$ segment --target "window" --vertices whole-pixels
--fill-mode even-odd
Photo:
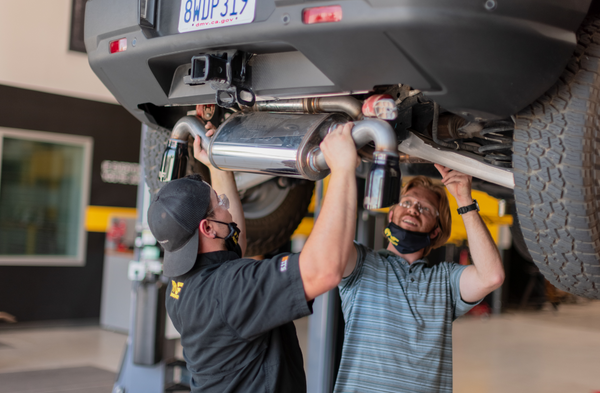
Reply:
[[[71,22],[70,37],[69,50],[76,51],[86,53],[86,50],[84,42],[84,27],[85,5],[87,0],[72,0],[72,7]]]
[[[52,266],[83,265],[84,259],[86,235],[84,225],[86,207],[88,202],[90,182],[92,138],[52,133],[9,129],[0,127],[0,265],[48,265]]]

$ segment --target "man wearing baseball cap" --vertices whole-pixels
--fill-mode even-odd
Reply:
[[[300,254],[281,254],[271,259],[259,260],[243,258],[246,243],[244,217],[233,174],[212,167],[197,138],[194,144],[194,156],[210,168],[212,188],[197,175],[169,182],[155,195],[148,212],[148,222],[152,232],[165,251],[163,274],[171,278],[166,303],[167,311],[181,337],[185,360],[192,377],[191,392],[307,392],[301,352],[292,320],[311,314],[312,299],[334,288],[340,283],[346,264],[353,250],[357,201],[355,173],[357,154],[351,135],[352,123],[332,131],[320,145],[331,172],[327,193],[318,219]]]

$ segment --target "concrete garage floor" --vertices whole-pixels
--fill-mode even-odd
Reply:
[[[600,393],[600,301],[584,301],[577,304],[561,304],[557,312],[552,310],[508,312],[496,317],[486,319],[466,316],[454,323],[454,391],[461,393]],[[0,328],[0,381],[3,373],[88,366],[117,373],[127,335],[109,331],[96,327],[62,327],[13,329],[4,324]],[[306,349],[307,319],[296,321],[301,344]],[[26,390],[33,393],[47,390]]]
[[[454,391],[462,393],[577,393],[600,393],[600,301],[587,301],[580,304],[560,305],[558,311],[548,310],[533,312],[508,312],[488,320],[476,318],[461,318],[454,323]]]

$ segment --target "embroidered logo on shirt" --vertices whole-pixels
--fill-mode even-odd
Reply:
[[[280,263],[280,272],[285,272],[287,270],[287,266],[288,256],[284,256],[286,257],[283,257]]]
[[[170,294],[171,297],[175,299],[179,299],[179,295],[184,284],[183,282],[175,282],[173,279],[172,282],[172,290]]]

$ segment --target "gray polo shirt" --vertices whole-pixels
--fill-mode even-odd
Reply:
[[[460,297],[459,284],[460,277],[466,266],[445,262],[429,268],[425,259],[416,261],[411,265],[404,259],[384,250],[376,252],[356,243],[358,254],[357,264],[353,272],[341,282],[339,286],[344,317],[346,324],[342,357],[334,393],[349,392],[381,393],[418,392],[452,392],[452,321],[464,314],[475,305],[464,302]]]

